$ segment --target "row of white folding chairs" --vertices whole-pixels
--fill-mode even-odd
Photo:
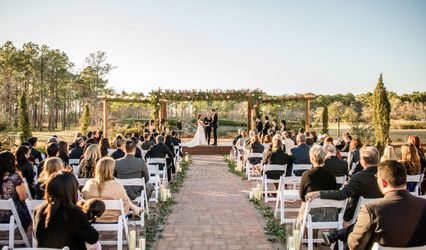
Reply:
[[[3,244],[7,244],[9,248],[13,249],[15,244],[25,244],[28,248],[30,245],[30,243],[25,231],[22,225],[19,215],[17,211],[14,203],[12,199],[7,199],[9,200],[0,200],[0,210],[8,210],[12,212],[12,214],[8,223],[7,222],[3,223],[0,223],[0,231],[4,231],[9,233],[9,237],[7,241],[1,240],[0,243]],[[15,240],[15,231],[17,228],[22,238],[22,240]]]
[[[122,199],[117,200],[102,200],[105,204],[105,210],[113,210],[120,211],[120,215],[116,222],[106,223],[104,222],[91,224],[98,231],[108,231],[117,233],[117,241],[98,241],[102,245],[116,245],[118,250],[123,250],[123,245],[128,243],[129,238],[129,234],[127,216],[126,216]],[[34,213],[36,208],[45,202],[44,200],[26,200],[26,204],[31,216],[31,217],[34,222]],[[32,243],[33,247],[36,247],[34,236],[32,238]],[[125,236],[126,240],[123,240],[123,229]],[[143,214],[140,216],[143,217]]]
[[[153,201],[157,203],[160,197],[160,185],[162,184],[166,184],[168,183],[167,170],[167,163],[166,158],[148,158],[147,161],[147,165],[150,176],[149,183],[153,184],[154,186],[154,195],[151,196],[150,201]],[[163,169],[161,171],[160,169],[160,165],[163,165]]]

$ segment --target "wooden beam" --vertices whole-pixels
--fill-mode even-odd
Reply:
[[[103,134],[105,138],[108,138],[108,102],[105,98],[105,100],[103,100]]]
[[[252,123],[252,115],[253,105],[252,101],[249,100],[248,102],[247,113],[247,118],[248,116],[247,123],[247,132],[248,132],[253,128]]]
[[[306,98],[306,112],[305,127],[305,131],[310,131],[310,98],[308,98],[310,97]]]

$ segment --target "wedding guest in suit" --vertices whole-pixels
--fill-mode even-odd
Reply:
[[[203,121],[204,125],[204,128],[206,139],[208,143],[209,146],[210,144],[210,140],[212,129],[211,122],[212,124],[212,119],[209,113],[208,115],[204,117]]]
[[[259,135],[260,138],[263,130],[263,124],[260,116],[256,116],[255,123],[256,121],[256,128],[257,132]]]
[[[350,169],[352,169],[352,166],[354,162],[356,164],[356,168],[348,174],[351,176],[357,172],[362,170],[362,167],[360,163],[359,165],[360,157],[360,149],[362,146],[361,140],[358,138],[353,138],[350,143],[348,159],[347,158],[349,170]]]
[[[308,193],[306,198],[314,199],[315,198],[341,200],[349,199],[344,216],[344,220],[348,221],[352,220],[360,196],[367,198],[380,198],[384,196],[380,191],[375,176],[377,173],[377,165],[379,161],[379,152],[375,147],[368,146],[361,148],[360,156],[361,160],[360,161],[364,169],[351,177],[346,185],[344,185],[342,189]]]
[[[95,167],[98,161],[102,158],[101,155],[100,150],[98,146],[94,144],[91,144],[87,149],[84,155],[84,157],[80,163],[80,168],[78,176],[81,178],[93,178],[94,176]]]
[[[37,246],[47,248],[62,248],[67,245],[70,249],[86,249],[85,243],[94,244],[98,241],[99,237],[98,233],[91,225],[87,217],[81,209],[76,206],[77,202],[77,198],[78,184],[77,180],[73,174],[68,172],[59,172],[52,175],[47,184],[46,191],[46,198],[47,202],[38,207],[35,212],[34,225],[34,234]]]
[[[151,138],[149,137],[151,137],[149,133],[145,133],[144,136],[145,139],[143,143],[142,144],[142,150],[149,150],[154,144],[155,146],[155,141],[151,140]]]
[[[218,114],[217,114],[215,109],[213,109],[211,110],[212,114],[212,118],[211,125],[213,133],[214,141],[213,146],[217,146],[217,136],[218,120]]]
[[[265,116],[264,119],[265,117],[265,121],[262,132],[262,136],[261,136],[262,138],[268,134],[269,130],[271,127],[271,125],[269,121],[269,116]]]
[[[121,158],[125,156],[124,147],[124,140],[120,139],[116,140],[116,149],[111,155],[112,158],[116,160],[117,159]]]
[[[157,144],[156,144],[149,149],[145,156],[145,160],[148,158],[164,158],[168,155],[167,162],[167,171],[168,179],[170,182],[171,178],[171,167],[172,167],[171,163],[173,160],[174,156],[173,152],[171,152],[169,147],[168,146],[164,144],[164,136],[160,135],[158,136],[157,137]],[[163,169],[161,166],[159,170]]]
[[[285,146],[283,151],[283,146],[281,141],[281,137],[279,135],[275,135],[272,140],[272,145],[271,149],[266,152],[263,162],[264,165],[267,164],[287,165],[290,161],[290,157],[285,153]],[[280,178],[284,173],[284,171],[267,171],[266,174],[269,180],[270,179],[280,179]],[[278,184],[276,184],[275,187],[278,188]]]
[[[335,176],[347,176],[348,174],[348,169],[347,162],[343,160],[339,160],[336,155],[336,151],[337,151],[335,146],[330,144],[326,144],[323,148],[326,153],[326,159],[324,164],[324,168],[328,170]]]
[[[78,137],[75,141],[74,145],[75,145],[71,150],[69,156],[70,159],[81,159],[84,153],[83,149],[84,145],[84,139],[82,137]]]
[[[30,137],[28,140],[28,142],[32,145],[30,146],[31,150],[31,154],[34,159],[34,161],[35,163],[37,159],[39,164],[43,159],[42,154],[37,150],[35,148],[37,144],[37,137]]]
[[[426,237],[423,236],[426,229],[426,200],[409,194],[406,189],[406,168],[396,161],[383,161],[378,164],[377,181],[380,191],[384,194],[384,198],[376,202],[364,205],[360,209],[356,224],[340,230],[323,233],[323,237],[328,245],[338,240],[347,241],[349,249],[371,249],[373,244],[376,242],[385,247],[395,247],[402,248],[423,246],[426,245]],[[399,214],[404,214],[404,216],[394,216]]]
[[[292,161],[293,164],[311,164],[309,154],[310,146],[306,144],[306,137],[303,133],[299,133],[297,136],[297,146],[291,149]],[[292,171],[292,165],[289,165],[287,169],[288,170],[286,174],[287,176],[291,175]],[[305,170],[298,170],[294,172],[296,176],[301,176],[304,171]]]
[[[154,187],[151,183],[148,183],[150,177],[145,160],[135,157],[136,151],[136,145],[133,141],[129,140],[124,143],[125,145],[126,155],[122,158],[116,160],[114,175],[115,176],[120,179],[145,178],[145,181],[147,189],[147,195],[149,200],[151,194]],[[125,187],[127,194],[131,200],[133,200],[140,196],[142,187]]]
[[[34,177],[35,177],[33,164],[29,161],[29,159],[31,155],[31,150],[28,146],[20,145],[16,152],[16,156],[17,168],[21,174],[26,180],[28,184],[31,193],[34,198]]]
[[[278,123],[276,119],[273,119],[272,122],[271,130],[272,132],[272,136],[274,136],[277,132],[278,131],[279,131]]]

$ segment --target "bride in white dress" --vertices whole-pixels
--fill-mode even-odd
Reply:
[[[205,136],[204,125],[201,114],[199,114],[197,118],[197,130],[195,135],[193,139],[184,146],[190,147],[201,146],[207,146],[208,144]]]

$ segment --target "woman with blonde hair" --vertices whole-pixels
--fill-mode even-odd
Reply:
[[[115,181],[113,174],[115,166],[115,160],[109,157],[105,157],[97,162],[95,169],[95,174],[94,178],[88,181],[82,190],[82,195],[85,200],[93,198],[97,198],[103,200],[115,200],[122,199],[124,206],[125,212],[128,213],[129,209],[132,209],[135,214],[139,215],[144,209],[133,204],[129,198],[122,184]],[[119,211],[107,211],[97,220],[103,222],[111,222],[116,221],[120,215]]]
[[[413,144],[403,144],[401,147],[401,158],[400,163],[402,163],[407,169],[407,175],[416,175],[420,173],[420,159],[417,150]]]
[[[90,147],[89,145],[84,154],[84,157],[80,164],[79,177],[82,178],[91,178],[95,175],[94,174],[95,167],[98,161],[102,158],[101,155],[98,145],[94,144],[90,145]]]
[[[384,150],[384,152],[382,156],[380,161],[383,162],[381,161],[393,160],[397,160],[397,158],[395,152],[394,147],[390,145],[387,145]]]
[[[58,157],[51,157],[46,160],[44,164],[43,170],[39,175],[38,183],[36,184],[35,189],[35,199],[39,200],[43,200],[45,196],[45,190],[46,184],[48,180],[53,174],[58,172],[64,170],[64,165],[62,159]]]

